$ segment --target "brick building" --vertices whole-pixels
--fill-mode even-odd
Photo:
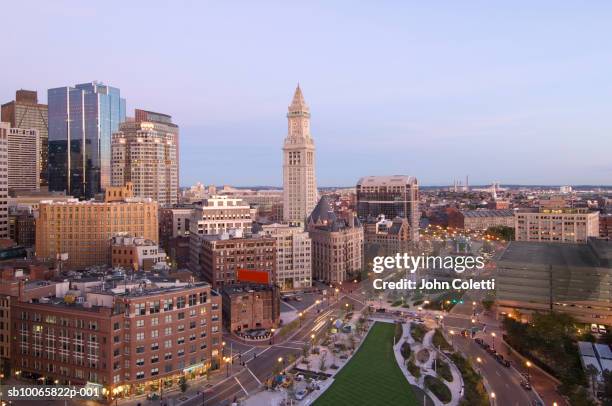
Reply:
[[[223,316],[223,322],[226,329],[232,332],[241,332],[249,330],[268,329],[278,327],[280,319],[280,292],[277,286],[265,284],[243,283],[225,286],[221,289]]]
[[[187,283],[148,279],[112,280],[84,283],[70,283],[70,289],[43,300],[27,301],[12,299],[11,321],[17,327],[13,333],[16,338],[12,343],[13,363],[21,375],[50,382],[57,380],[62,383],[100,385],[107,393],[122,396],[159,392],[178,386],[181,377],[191,378],[219,365],[221,353],[221,298],[205,283]]]

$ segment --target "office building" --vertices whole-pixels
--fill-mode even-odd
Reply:
[[[308,233],[301,227],[293,227],[289,225],[274,223],[275,224],[258,225],[254,228],[262,235],[276,239],[276,277],[277,283],[281,290],[285,291],[302,289],[306,289],[312,287],[312,253],[311,249],[312,243]]]
[[[38,103],[37,92],[26,90],[18,90],[14,101],[2,105],[1,112],[1,121],[10,123],[10,127],[28,130],[36,130],[38,134],[38,150],[39,156],[36,160],[39,164],[39,168],[40,172],[39,176],[40,186],[47,186],[48,138],[48,109],[47,105]]]
[[[17,245],[25,247],[33,247],[35,243],[35,216],[32,210],[28,208],[9,207],[9,238],[17,244]]]
[[[141,278],[80,281],[69,282],[71,286],[59,288],[43,300],[29,301],[12,298],[11,322],[18,327],[13,333],[16,339],[12,341],[13,367],[22,377],[36,380],[40,383],[52,383],[96,386],[108,396],[107,401],[113,402],[116,397],[149,395],[178,388],[182,379],[201,376],[208,370],[220,365],[221,339],[221,298],[205,283],[170,282],[151,276]]]
[[[189,256],[189,245],[190,223],[193,210],[193,206],[189,205],[181,205],[172,207],[160,208],[159,213],[159,235],[160,245],[165,251],[170,259],[170,265],[180,269],[188,266]]]
[[[555,242],[562,243],[585,243],[589,237],[597,237],[599,234],[599,212],[591,212],[587,209],[579,208],[574,209],[570,208],[546,209],[541,209],[535,212],[521,211],[515,213],[515,241]]]
[[[120,186],[129,182],[133,183],[135,196],[140,197],[152,198],[162,206],[172,205],[178,203],[178,189],[179,185],[178,170],[178,126],[172,123],[170,116],[136,110],[137,117],[144,120],[130,120],[121,124],[118,132],[112,134],[112,160],[111,164],[112,170],[111,182],[113,186]]]
[[[418,241],[419,237],[419,222],[420,218],[419,203],[418,181],[415,177],[409,176],[393,175],[395,176],[370,176],[362,178],[358,181],[356,188],[357,208],[357,214],[361,220],[365,220],[369,217],[376,218],[382,214],[387,218],[392,219],[396,217],[402,217],[408,220],[410,227],[410,236],[412,241]]]
[[[590,238],[584,243],[551,244],[544,242],[512,241],[497,262],[496,287],[496,296],[499,314],[529,320],[531,313],[551,311],[567,313],[579,321],[590,324],[612,325],[612,296],[610,290],[612,283],[612,242]]]
[[[150,199],[133,197],[131,185],[121,188],[107,187],[104,201],[79,201],[75,199],[57,202],[51,200],[40,202],[38,219],[36,223],[36,257],[41,258],[61,258],[63,266],[74,268],[98,265],[109,265],[111,261],[111,237],[123,233],[158,242],[158,204]]]
[[[357,217],[353,215],[341,217],[334,213],[331,197],[327,196],[322,196],[319,202],[309,217],[307,223],[307,230],[312,241],[312,266],[314,279],[328,283],[338,283],[355,278],[362,269],[363,263],[363,254],[364,232],[360,222]]]
[[[9,191],[36,191],[40,189],[40,143],[38,131],[33,129],[10,128],[8,131],[8,185]]]
[[[166,253],[160,248],[156,242],[142,238],[138,238],[125,235],[112,236],[111,247],[111,263],[112,267],[121,267],[128,270],[139,271],[161,270],[167,268],[166,261]]]
[[[315,166],[315,144],[310,132],[310,111],[304,99],[301,89],[298,84],[291,104],[288,109],[288,134],[284,141],[283,152],[283,210],[284,222],[296,225],[302,225],[317,203],[318,196],[316,183]]]
[[[612,238],[612,214],[600,214],[599,221],[599,235],[601,238],[605,238],[609,239]]]
[[[48,90],[49,118],[49,148],[48,163],[49,191],[63,191],[78,198],[93,198],[111,184],[111,135],[119,130],[119,124],[125,120],[125,99],[121,98],[119,89],[95,82]]]
[[[276,239],[256,235],[244,237],[240,229],[230,232],[217,235],[206,235],[190,234],[190,269],[212,285],[214,289],[239,282],[238,274],[242,270],[252,270],[261,271],[266,274],[266,283],[276,284]]]
[[[226,329],[233,333],[239,334],[244,333],[250,330],[271,329],[279,326],[280,318],[280,292],[277,286],[266,284],[244,283],[239,283],[231,285],[227,285],[222,288],[220,292],[222,299],[223,323]]]
[[[372,256],[384,255],[393,256],[397,253],[401,253],[408,252],[410,240],[410,226],[407,219],[399,217],[391,220],[386,219],[384,215],[380,215],[377,219],[371,220],[364,223],[364,252],[373,254]]]
[[[9,238],[8,200],[8,135],[10,128],[9,124],[7,123],[0,122],[0,239],[5,239]]]
[[[195,205],[189,225],[190,229],[190,234],[205,235],[214,235],[238,229],[246,233],[250,233],[252,226],[254,211],[241,199],[224,196],[212,196]]]
[[[491,210],[487,209],[469,210],[461,211],[453,209],[448,210],[448,226],[453,228],[469,230],[475,230],[484,231],[491,227],[499,226],[514,227],[514,210]]]

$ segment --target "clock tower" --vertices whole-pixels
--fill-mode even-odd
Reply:
[[[284,141],[283,152],[284,157],[283,164],[283,218],[285,222],[296,225],[304,225],[306,219],[316,205],[318,197],[315,172],[315,145],[310,133],[310,111],[305,101],[301,89],[298,83],[291,103],[288,109],[288,134]]]

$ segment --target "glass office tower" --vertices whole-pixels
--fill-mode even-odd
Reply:
[[[53,191],[63,191],[78,198],[92,198],[110,185],[111,137],[112,133],[117,131],[121,122],[125,121],[125,99],[121,98],[119,89],[95,82],[68,87],[48,89],[49,137],[48,171],[49,189]]]

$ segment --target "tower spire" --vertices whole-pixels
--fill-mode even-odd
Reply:
[[[305,101],[299,82],[298,82],[290,107],[290,111],[302,110],[303,111],[308,110],[308,107]]]

